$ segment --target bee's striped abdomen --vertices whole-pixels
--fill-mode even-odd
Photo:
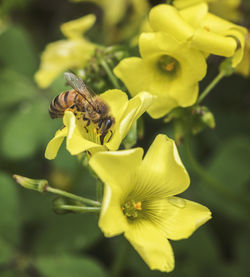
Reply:
[[[53,118],[63,117],[64,113],[65,110],[75,105],[77,105],[78,97],[79,99],[79,94],[74,90],[68,90],[70,91],[63,92],[56,96],[52,101],[49,108],[49,113],[52,119]]]

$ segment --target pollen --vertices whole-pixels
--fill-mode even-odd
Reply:
[[[98,130],[100,130],[98,128],[94,128],[93,130],[94,134],[98,137],[102,135]]]
[[[133,204],[135,205],[133,205],[136,210],[142,210],[142,206],[141,201],[138,202]]]
[[[131,220],[138,218],[139,215],[142,210],[142,203],[141,201],[129,200],[130,201],[126,201],[121,207],[121,209],[123,213],[128,219],[133,219]]]
[[[178,61],[174,58],[170,56],[166,55],[162,55],[159,59],[158,62],[158,66],[162,72],[169,73],[175,73],[178,68]]]
[[[175,63],[176,62],[173,62],[169,64],[164,68],[168,71],[172,71],[174,69]]]

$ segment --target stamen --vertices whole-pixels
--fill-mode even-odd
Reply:
[[[167,71],[172,71],[174,68],[176,62],[173,62],[169,64],[165,67]]]
[[[138,202],[133,205],[135,209],[140,210],[142,210],[141,203],[141,201]]]
[[[125,216],[129,219],[136,219],[139,215],[142,210],[142,205],[141,201],[137,201],[131,200],[124,203],[121,208]]]
[[[177,68],[179,63],[178,62],[176,59],[170,56],[166,55],[162,55],[159,59],[158,63],[159,69],[160,67],[161,71],[171,73],[169,72],[173,73],[175,72]]]

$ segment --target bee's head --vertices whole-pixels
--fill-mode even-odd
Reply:
[[[102,99],[98,98],[96,98],[97,110],[98,114],[103,115],[101,116],[106,116],[108,114],[109,110],[109,109],[108,105],[104,102],[103,101]]]

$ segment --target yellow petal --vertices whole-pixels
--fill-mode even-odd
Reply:
[[[103,149],[103,146],[99,144],[86,139],[83,135],[84,131],[80,128],[76,122],[77,121],[74,115],[71,111],[66,111],[64,115],[63,121],[65,126],[67,127],[68,133],[67,132],[66,147],[68,151],[69,151],[71,155],[76,155],[82,153],[82,152],[92,148],[99,149]]]
[[[159,32],[160,33],[143,33],[140,37],[139,46],[141,55],[144,60],[158,60],[154,57],[158,54],[160,56],[165,54],[170,56],[176,59],[179,63],[182,71],[176,79],[181,79],[179,82],[183,84],[192,84],[203,79],[206,73],[207,68],[205,59],[203,54],[196,50],[191,48],[189,44],[178,41],[176,38],[168,34]]]
[[[228,57],[232,57],[235,52],[237,45],[236,41],[233,38],[221,36],[221,35],[211,32],[205,29],[204,29],[199,28],[195,33],[191,41],[191,45],[196,48],[205,52],[213,54]]]
[[[58,130],[55,135],[50,141],[47,146],[45,152],[45,158],[49,159],[50,160],[55,158],[60,147],[63,141],[65,136],[66,136],[68,131],[67,128],[64,127],[62,130]]]
[[[126,108],[128,103],[128,98],[126,93],[120,90],[116,89],[111,89],[113,90],[108,90],[104,93],[99,96],[109,105],[111,115],[116,119],[116,122],[119,122],[120,118],[122,114]]]
[[[200,1],[201,3],[197,5],[193,5],[179,11],[183,19],[189,24],[195,28],[199,28],[201,25],[202,19],[203,21],[208,12],[208,6],[207,4]]]
[[[201,50],[212,54],[224,56],[229,57],[233,56],[233,66],[235,67],[240,61],[242,59],[244,46],[245,41],[246,29],[242,27],[232,23],[219,17],[207,12],[205,6],[207,5],[203,3],[180,11],[180,13],[187,23],[196,28],[195,34],[191,41],[191,45]]]
[[[193,32],[193,28],[188,25],[183,19],[177,9],[169,5],[158,5],[151,9],[149,17],[150,23],[151,26],[153,30],[157,32],[159,31],[166,32],[171,35],[175,37],[177,40],[181,41],[185,41],[189,40],[192,36],[194,31]]]
[[[206,26],[213,31],[219,34],[228,38],[232,38],[235,41],[236,45],[235,50],[236,50],[233,56],[233,60],[232,61],[233,67],[237,66],[242,59],[245,45],[245,38],[247,34],[247,30],[243,27],[232,23],[210,13],[208,13],[202,26]]]
[[[136,96],[129,100],[124,111],[120,110],[120,113],[121,117],[117,123],[114,134],[111,140],[105,145],[111,150],[117,150],[119,147],[121,142],[125,137],[129,131],[132,125],[149,107],[152,102],[153,96],[146,92],[141,92]]]
[[[129,229],[125,232],[125,236],[130,242],[146,263],[152,270],[159,270],[165,272],[171,272],[174,268],[174,255],[170,244],[166,237],[165,237],[163,232],[154,225],[146,221],[142,221],[137,224],[130,224]]]
[[[142,160],[143,150],[142,148],[136,148],[134,149],[126,150],[111,152],[101,152],[97,153],[90,159],[89,163],[90,165],[101,179],[102,181],[112,187],[119,187],[122,189],[127,190],[127,188],[131,182],[131,177],[139,166]]]
[[[165,115],[172,109],[177,106],[187,107],[194,104],[198,95],[198,82],[205,76],[207,67],[204,55],[198,50],[190,48],[188,43],[181,43],[171,36],[163,33],[143,33],[140,37],[139,45],[142,58],[129,58],[122,60],[114,70],[114,73],[124,82],[132,96],[137,94],[142,91],[146,91],[157,97],[153,101],[151,105],[148,109],[148,113],[154,118],[158,118]],[[162,55],[169,55],[178,61],[180,69],[174,76],[166,74],[159,69],[158,63]]]
[[[114,186],[109,186],[107,183],[104,188],[104,193],[101,211],[98,224],[100,228],[103,232],[106,237],[111,237],[122,233],[127,229],[128,225],[127,220],[122,211],[121,204],[122,194],[122,190],[120,187]]]
[[[189,7],[203,2],[207,0],[174,0],[173,3],[174,6],[179,9],[184,9]]]
[[[166,236],[173,240],[177,240],[187,238],[192,235],[193,232],[211,218],[211,213],[209,209],[204,206],[194,202],[184,199],[177,197],[171,197],[166,200],[165,207],[164,211],[165,211],[163,218],[165,222],[163,223],[165,228]]]
[[[161,189],[165,191],[165,195],[170,196],[178,194],[184,191],[188,188],[190,181],[188,174],[185,169],[183,165],[179,156],[177,148],[173,140],[164,135],[159,134],[154,141],[150,147],[142,163],[141,170],[142,174],[146,177],[143,178],[148,178],[158,185]]]
[[[84,16],[75,20],[70,21],[65,23],[61,25],[61,30],[62,32],[65,36],[66,37],[70,39],[81,38],[85,32],[91,28],[94,25],[96,18],[94,14],[90,14],[85,16]]]
[[[171,83],[153,67],[149,64],[146,63],[140,58],[133,57],[122,60],[114,70],[116,76],[120,78],[125,84],[128,89],[130,94],[133,96],[137,95],[140,91],[146,91],[157,97],[153,99],[151,104],[147,111],[153,118],[158,118],[164,115],[173,108],[177,106],[178,104],[176,100],[169,97],[168,92],[170,91]],[[183,92],[183,85],[182,90]]]
[[[121,61],[114,69],[114,71],[115,75],[123,81],[127,87],[131,95],[134,96],[141,91],[146,91],[144,88],[146,84],[150,82],[150,79],[148,79],[151,75],[151,70],[150,70],[146,67],[144,65],[141,58],[133,57],[131,58],[126,58]],[[143,76],[143,78],[140,77]],[[144,81],[147,80],[147,82]]]
[[[35,79],[38,84],[41,88],[45,88],[49,86],[56,77],[61,73],[67,69],[74,68],[79,68],[83,67],[85,63],[89,60],[95,49],[95,45],[83,39],[77,39],[73,40],[62,40],[48,44],[42,54],[41,58],[41,62],[39,70],[35,74]]]
[[[237,72],[241,74],[246,77],[248,77],[250,74],[250,33],[249,31],[246,40],[246,42],[244,52],[244,56],[241,62],[236,69],[236,73]]]

